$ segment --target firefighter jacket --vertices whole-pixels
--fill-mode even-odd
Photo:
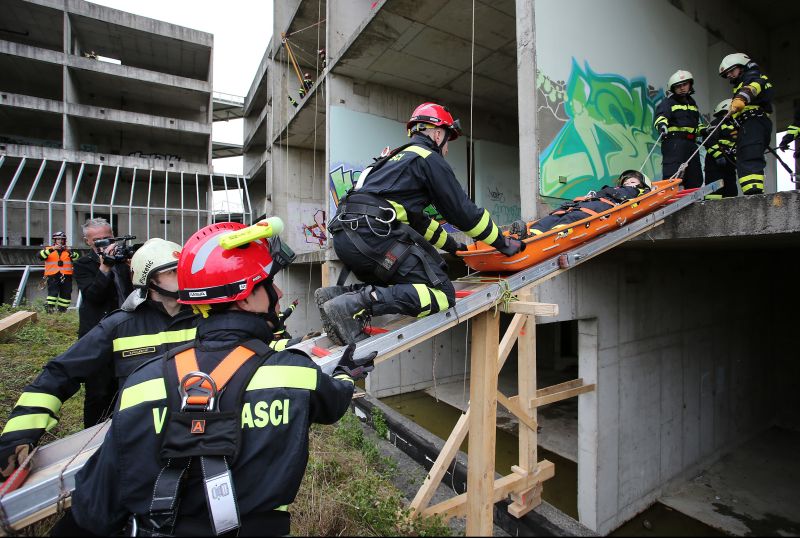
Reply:
[[[363,193],[372,194],[386,199],[395,211],[398,220],[409,225],[435,247],[454,253],[458,245],[445,231],[439,223],[424,213],[425,208],[431,204],[452,224],[473,238],[495,246],[503,246],[503,236],[487,210],[477,207],[464,192],[452,169],[441,155],[437,146],[428,136],[416,134],[411,137],[411,144],[392,156],[378,169],[370,171],[362,185],[350,194]]]
[[[191,310],[181,311],[174,317],[169,316],[158,303],[142,298],[137,289],[124,304],[123,308],[104,318],[96,327],[80,338],[64,353],[49,361],[33,382],[26,386],[15,405],[0,437],[0,447],[16,446],[24,443],[36,444],[44,433],[57,425],[62,404],[78,391],[82,382],[113,362],[115,373],[121,384],[138,366],[169,349],[194,339],[196,319]]]
[[[667,136],[680,136],[691,139],[695,139],[700,134],[700,130],[704,127],[704,122],[700,114],[695,100],[689,95],[683,96],[679,96],[675,94],[671,94],[661,101],[655,111],[656,117],[654,123],[654,127],[658,130],[662,124],[667,127]]]
[[[720,126],[719,124],[723,117],[714,117],[707,128],[709,133],[719,126],[714,133],[707,138],[706,145],[708,154],[716,160],[724,155],[731,157],[735,154],[736,140],[738,133],[738,129],[731,118],[726,119]]]
[[[762,73],[759,66],[752,61],[746,65],[744,70],[738,79],[735,79],[733,93],[735,98],[740,98],[744,100],[746,104],[743,110],[733,115],[734,118],[738,118],[743,115],[746,117],[749,113],[769,113],[773,112],[772,103],[773,86],[767,75]]]
[[[39,256],[45,261],[45,276],[51,276],[60,273],[64,275],[73,275],[73,261],[77,260],[79,256],[79,252],[74,252],[66,248],[59,250],[53,246],[49,246],[39,252]]]
[[[115,264],[107,275],[99,269],[100,260],[97,254],[92,250],[88,255],[80,257],[75,263],[74,274],[75,282],[82,295],[81,304],[79,310],[79,325],[78,336],[82,337],[98,324],[103,317],[118,309],[133,290],[129,266],[124,263]]]
[[[304,474],[308,458],[308,431],[311,423],[332,424],[341,418],[349,407],[354,389],[353,380],[345,374],[329,377],[304,353],[293,350],[272,352],[267,349],[248,360],[231,378],[218,400],[218,411],[236,413],[240,427],[237,454],[227,460],[242,526],[238,535],[288,533],[288,505],[293,502]],[[102,445],[76,476],[76,488],[72,498],[72,512],[78,525],[97,534],[106,535],[118,532],[133,513],[141,525],[145,528],[154,493],[154,485],[166,463],[160,459],[161,433],[180,409],[168,409],[168,401],[175,402],[178,388],[174,371],[175,360],[153,360],[129,376],[124,386],[107,435]],[[209,373],[238,345],[253,346],[254,338],[261,347],[273,337],[262,316],[245,312],[227,310],[200,320],[194,345],[198,368]],[[211,531],[199,458],[191,459],[184,478],[174,535],[209,535]],[[285,516],[286,528],[277,530],[269,527],[270,515]],[[250,361],[259,361],[260,367],[247,369]]]
[[[291,304],[288,308],[277,314],[277,318],[278,324],[273,332],[273,341],[284,339],[291,339],[291,336],[286,329],[285,325],[286,321],[296,308],[296,304]]]
[[[601,212],[640,196],[648,192],[650,188],[644,188],[620,186],[619,187],[603,186],[599,191],[590,191],[586,196],[575,198],[572,202],[568,202],[559,209],[578,210],[590,209],[589,214]]]

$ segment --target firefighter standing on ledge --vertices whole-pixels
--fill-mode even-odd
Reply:
[[[767,75],[763,74],[759,66],[744,53],[736,53],[725,56],[719,67],[720,76],[727,79],[734,87],[730,110],[732,117],[740,124],[736,146],[736,157],[738,181],[744,195],[762,194],[764,190],[764,171],[766,164],[764,153],[769,145],[772,131],[772,122],[769,116],[773,111],[771,102],[773,90],[773,86]]]
[[[58,312],[65,312],[71,303],[73,262],[79,257],[79,253],[72,251],[66,244],[67,237],[63,231],[58,231],[52,234],[52,244],[39,252],[39,256],[44,260],[45,266],[44,275],[47,279],[48,294],[46,305],[46,312],[53,312],[57,307]]]

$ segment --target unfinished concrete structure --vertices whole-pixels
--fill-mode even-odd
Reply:
[[[112,221],[116,233],[136,235],[139,241],[158,235],[178,242],[212,219],[211,196],[212,190],[247,189],[243,177],[212,175],[211,158],[238,154],[236,146],[215,143],[212,154],[212,121],[241,117],[241,103],[234,97],[212,94],[213,35],[77,0],[11,0],[4,2],[0,34],[0,182],[2,194],[2,298],[10,302],[27,265],[39,266],[34,251],[49,243],[53,231],[65,230],[70,245],[84,247],[79,226],[88,218],[104,217]],[[245,195],[245,209],[236,209],[238,220],[251,218]]]
[[[289,322],[290,331],[298,334],[319,326],[312,291],[338,273],[324,225],[360,172],[384,148],[405,141],[404,124],[416,104],[431,100],[447,103],[461,119],[467,136],[452,145],[448,159],[468,193],[502,224],[543,214],[552,205],[612,181],[622,169],[642,167],[651,177],[660,178],[660,154],[644,162],[655,141],[651,125],[668,76],[679,67],[693,71],[700,110],[707,114],[731,89],[716,73],[724,54],[742,50],[762,64],[775,86],[773,122],[779,131],[789,123],[800,92],[794,35],[800,16],[796,2],[774,1],[754,7],[744,2],[678,2],[511,0],[470,4],[454,1],[276,1],[273,36],[245,101],[245,173],[254,177],[251,193],[257,213],[280,215],[288,224],[288,241],[301,253],[299,265],[283,276],[283,291],[302,305]],[[596,532],[609,532],[659,498],[666,500],[685,478],[775,423],[796,430],[796,417],[783,411],[798,405],[788,388],[797,384],[790,347],[778,345],[789,336],[789,313],[797,295],[781,285],[792,263],[771,267],[768,279],[744,285],[750,275],[763,275],[762,260],[797,247],[797,193],[775,194],[775,160],[768,157],[766,195],[711,203],[684,211],[655,232],[538,288],[539,299],[562,306],[558,322],[541,327],[554,369],[574,367],[585,381],[598,384],[596,393],[582,395],[563,451],[577,460],[579,521]],[[381,365],[368,379],[369,392],[383,396],[459,381],[465,376],[468,335],[462,325]],[[289,50],[315,83],[302,99]],[[736,513],[707,521],[735,531]],[[792,513],[792,500],[778,499],[772,504],[781,514]],[[572,359],[557,349],[564,345],[574,348]],[[767,355],[774,367],[762,367]],[[450,264],[457,277],[460,263]]]

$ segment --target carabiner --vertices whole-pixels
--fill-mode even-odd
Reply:
[[[385,224],[389,224],[395,220],[397,215],[396,210],[392,207],[383,207],[379,206],[379,209],[386,211],[391,211],[392,215],[390,219],[386,220],[382,219],[378,217],[374,217],[376,220],[380,222]]]

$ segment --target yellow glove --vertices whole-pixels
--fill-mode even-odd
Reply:
[[[729,109],[731,114],[735,114],[741,111],[746,106],[746,102],[740,97],[736,97],[732,99]]]

